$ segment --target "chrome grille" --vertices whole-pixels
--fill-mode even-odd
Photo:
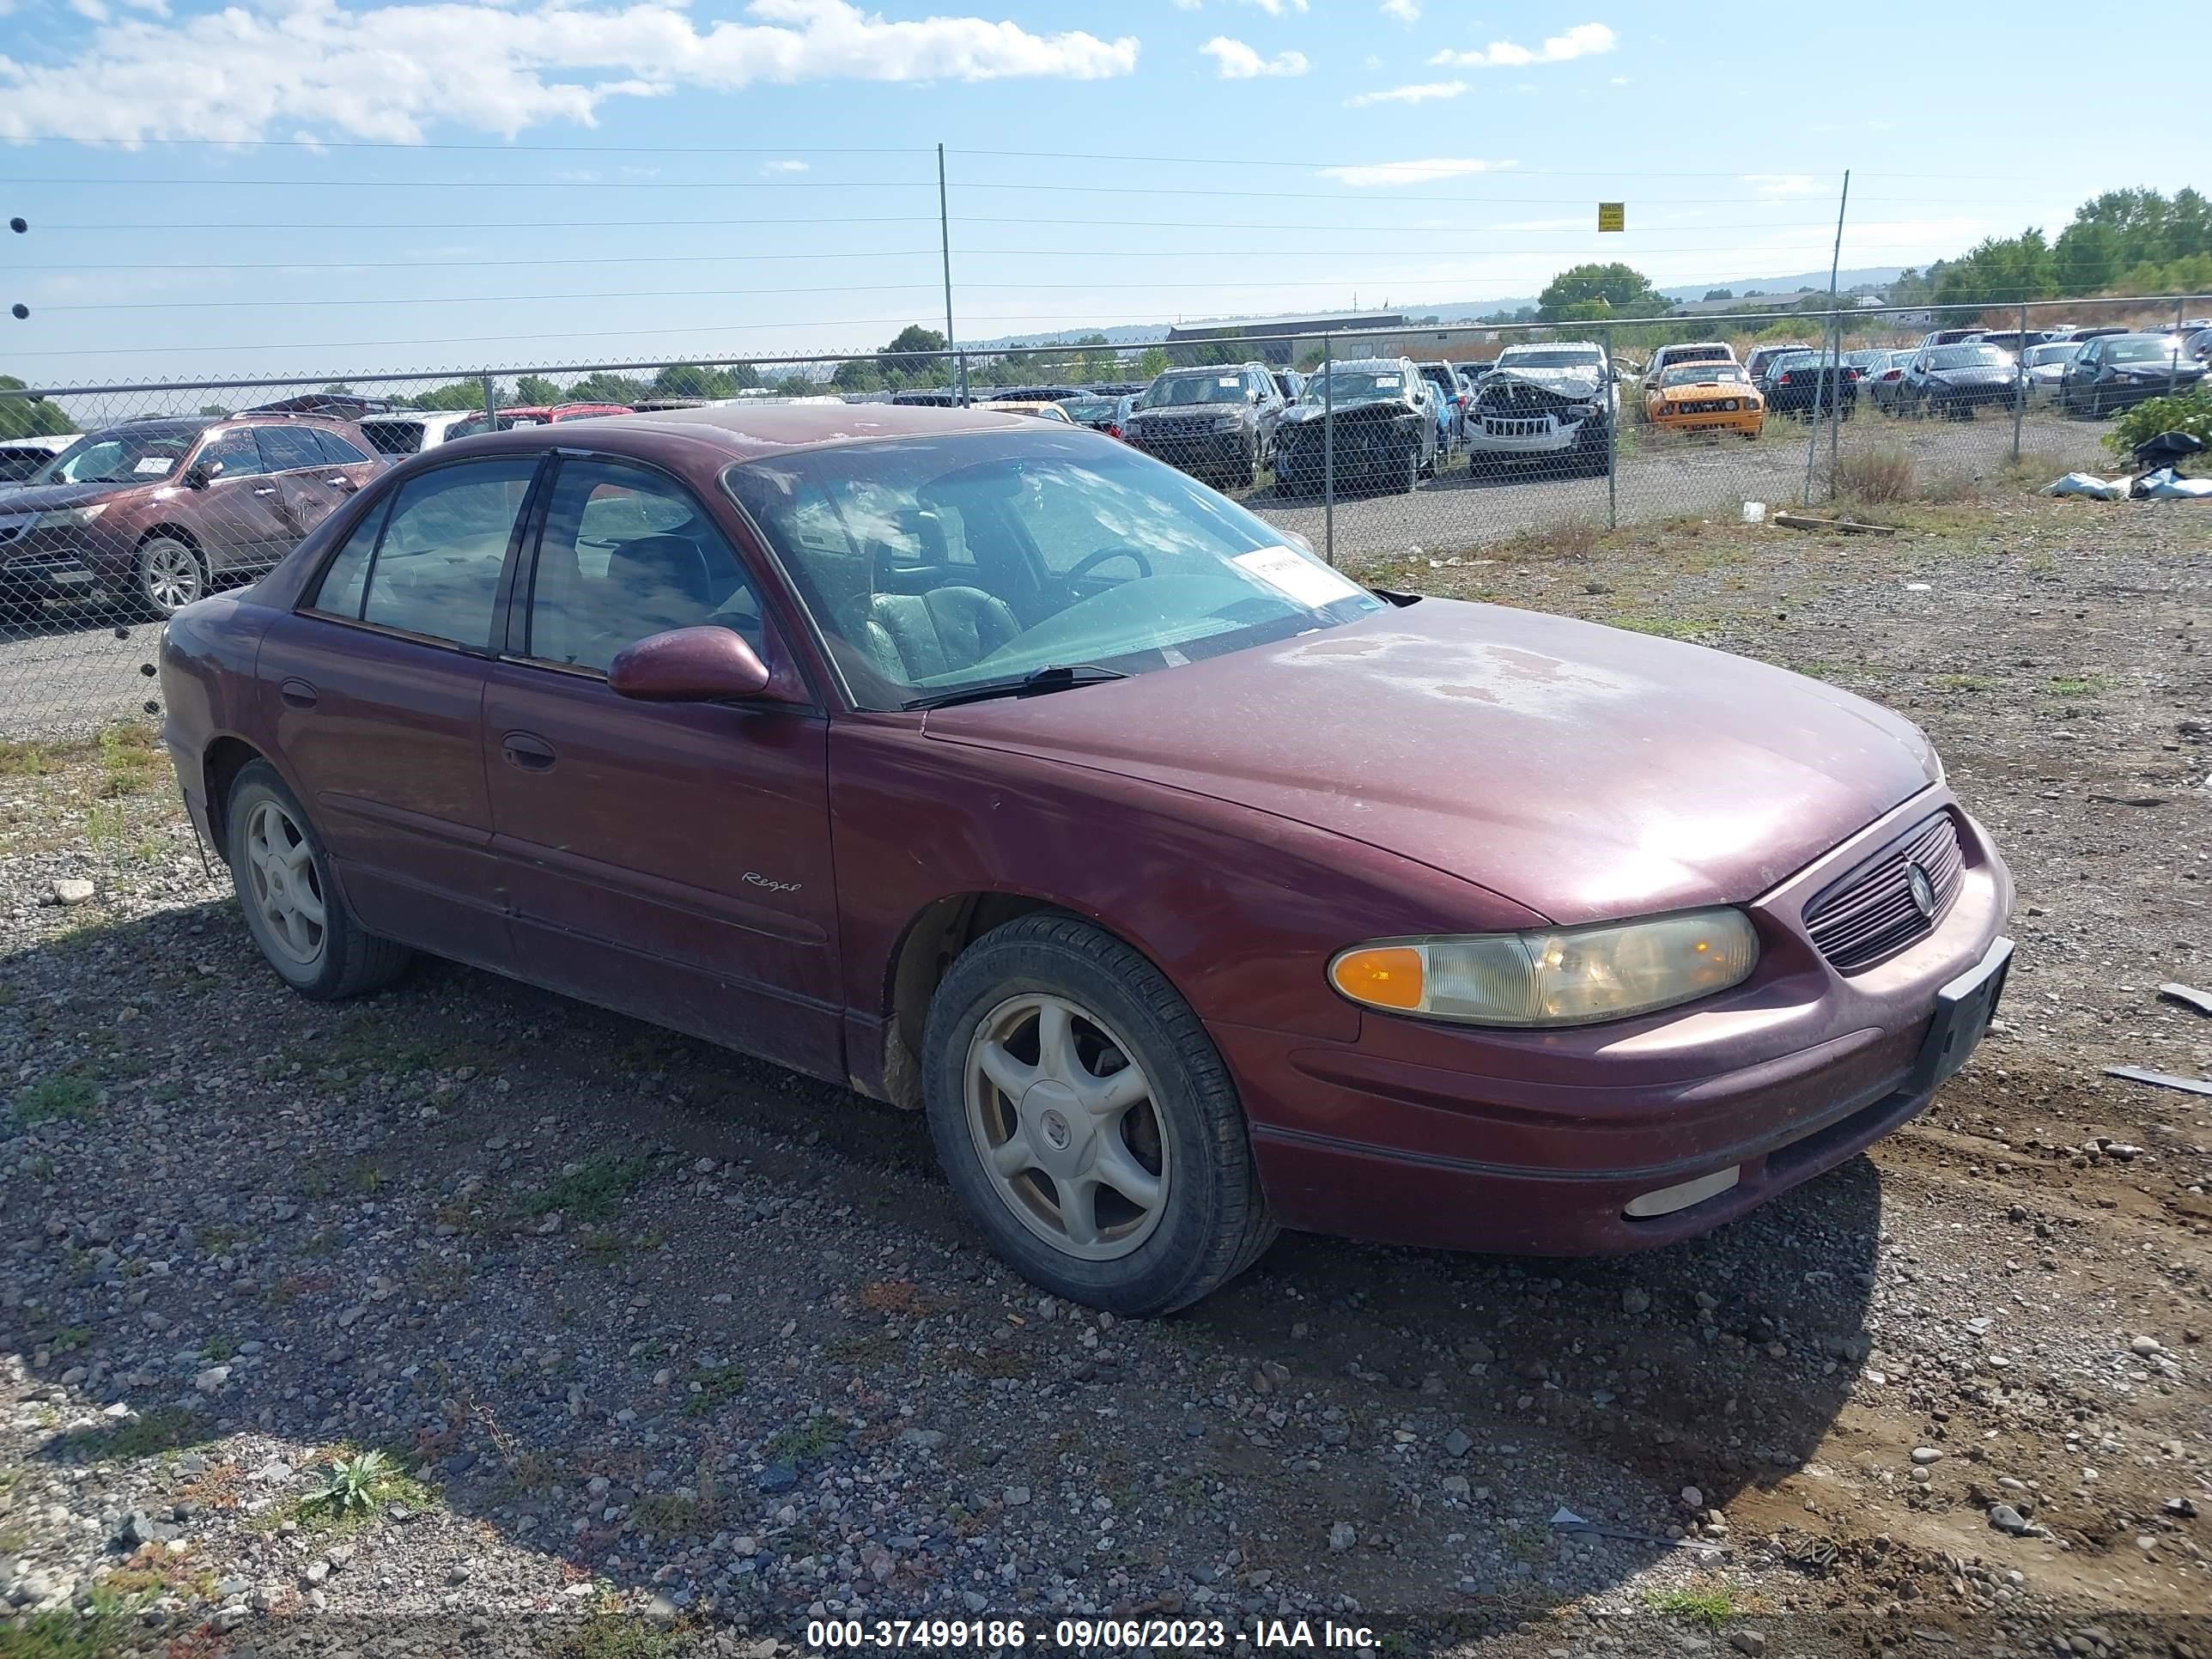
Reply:
[[[1868,968],[1914,943],[1929,932],[1956,896],[1964,872],[1963,854],[1954,818],[1946,811],[1923,821],[1888,848],[1816,896],[1805,908],[1805,924],[1813,943],[1839,971],[1848,974]],[[1923,915],[1912,895],[1910,871],[1916,865],[1924,872],[1936,901],[1931,914]]]
[[[1486,436],[1520,438],[1551,436],[1555,429],[1555,422],[1548,416],[1530,418],[1522,417],[1504,417],[1485,415],[1482,424]]]

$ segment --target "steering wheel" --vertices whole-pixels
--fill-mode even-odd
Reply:
[[[1097,566],[1117,558],[1130,559],[1137,567],[1141,578],[1151,578],[1154,574],[1152,566],[1146,554],[1134,547],[1125,545],[1115,545],[1096,550],[1083,558],[1067,572],[1063,580],[1071,583],[1080,579]]]

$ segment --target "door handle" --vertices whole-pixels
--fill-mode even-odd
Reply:
[[[273,486],[254,488],[252,493],[257,496],[264,496],[272,495],[277,493],[276,488]]]
[[[282,682],[279,690],[280,699],[288,706],[303,709],[313,708],[318,702],[318,692],[309,682],[292,677]]]
[[[358,487],[352,479],[343,475],[328,477],[325,482],[328,485],[337,489],[343,492],[350,493]]]
[[[503,738],[503,755],[507,763],[525,771],[546,771],[556,763],[556,754],[550,744],[531,733],[520,732],[510,732]]]

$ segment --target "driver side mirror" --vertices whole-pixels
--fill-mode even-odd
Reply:
[[[770,672],[751,646],[736,632],[720,626],[702,625],[672,629],[636,641],[617,654],[609,669],[609,686],[619,696],[648,702],[704,702],[757,696],[769,686]]]
[[[222,463],[219,461],[202,461],[195,464],[186,471],[182,480],[186,487],[197,490],[205,490],[222,471]]]

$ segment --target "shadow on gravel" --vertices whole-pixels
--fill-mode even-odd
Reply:
[[[1206,1610],[1243,1625],[1292,1596],[1352,1595],[1365,1614],[1431,1632],[1510,1629],[1662,1561],[1723,1565],[1677,1540],[1725,1540],[1713,1517],[1808,1458],[1844,1408],[1860,1365],[1881,1201],[1875,1170],[1863,1158],[1710,1238],[1633,1259],[1508,1261],[1287,1237],[1243,1280],[1172,1320],[1103,1328],[1051,1309],[994,1264],[948,1199],[920,1120],[687,1039],[471,971],[428,961],[382,997],[331,1007],[292,1000],[251,953],[232,905],[208,903],[46,944],[1,963],[0,1060],[60,1082],[0,1127],[0,1246],[10,1253],[0,1334],[52,1421],[36,1460],[82,1468],[117,1559],[185,1538],[274,1586],[259,1645],[307,1605],[334,1520],[398,1583],[423,1628],[490,1639],[483,1606],[574,1611],[564,1591],[592,1582],[667,1597],[670,1610],[791,1638],[815,1603],[945,1616],[1054,1608],[1014,1596],[1034,1570],[1098,1607]],[[321,1513],[310,1497],[337,1447],[386,1449],[422,1486],[377,1488],[362,1516]],[[539,1560],[539,1583],[501,1580],[458,1520]],[[356,1575],[331,1579],[326,1635],[358,1607]],[[1563,1505],[1599,1530],[1555,1530]]]

